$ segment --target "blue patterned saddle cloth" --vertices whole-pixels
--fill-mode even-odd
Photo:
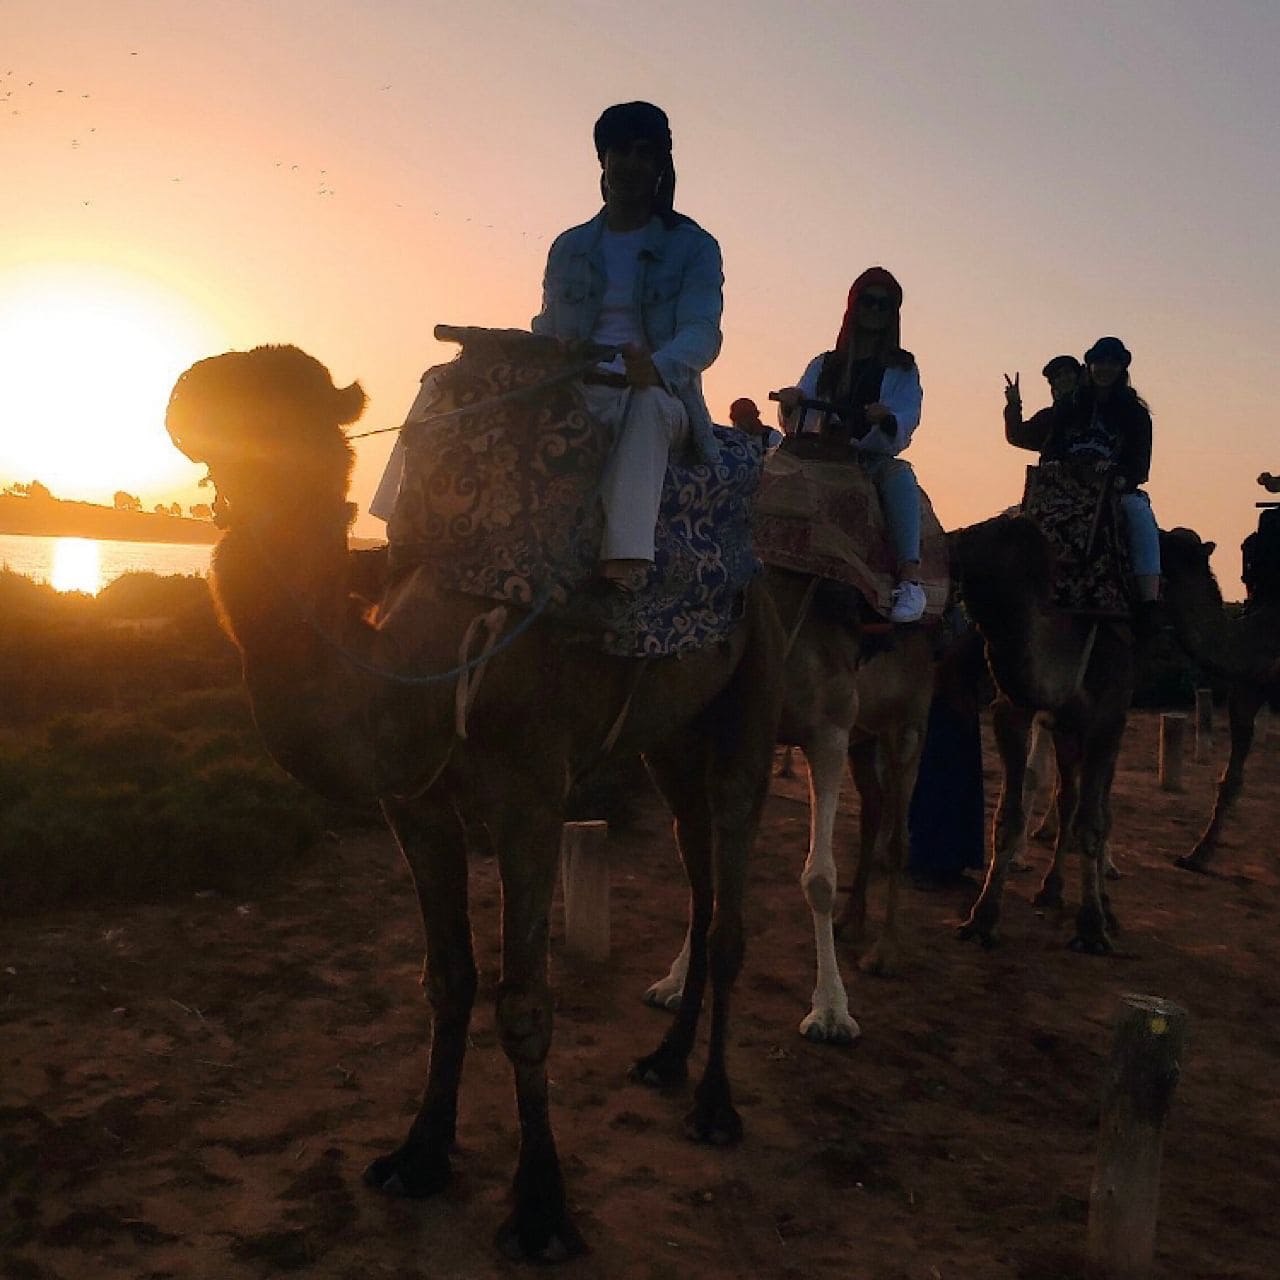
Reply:
[[[760,566],[751,548],[750,501],[760,480],[762,457],[757,441],[731,429],[715,428],[721,456],[716,463],[669,464],[656,533],[656,561],[645,588],[629,599],[586,593],[597,562],[603,527],[599,482],[611,447],[610,432],[588,414],[575,380],[554,380],[566,363],[559,348],[518,331],[496,331],[507,337],[468,346],[456,360],[427,372],[418,404],[426,418],[403,428],[406,464],[396,507],[388,525],[392,574],[417,565],[432,569],[439,587],[527,608],[539,606],[566,627],[566,637],[623,657],[668,656],[724,640],[743,616],[745,588]]]

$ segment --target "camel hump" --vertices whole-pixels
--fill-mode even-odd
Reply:
[[[876,613],[887,616],[897,582],[896,557],[878,493],[869,474],[842,450],[840,462],[775,453],[767,460],[755,507],[754,528],[757,553],[766,565],[809,574],[856,589]],[[926,620],[940,619],[951,588],[945,535],[923,488],[921,492],[921,583],[926,595]]]

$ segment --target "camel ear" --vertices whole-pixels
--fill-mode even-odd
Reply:
[[[343,425],[355,422],[362,415],[368,399],[357,381],[347,387],[336,391],[337,399],[338,423]]]
[[[1209,559],[1216,548],[1217,544],[1215,541],[1207,541],[1202,544],[1203,546],[1206,561]]]

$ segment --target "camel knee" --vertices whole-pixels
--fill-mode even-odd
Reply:
[[[835,886],[834,877],[826,870],[807,870],[802,874],[801,885],[804,896],[812,912],[817,915],[830,915],[833,911],[835,896]]]
[[[553,1005],[549,989],[543,987],[539,989],[519,988],[500,989],[497,1000],[496,1017],[501,1044],[509,1060],[514,1064],[533,1065],[545,1061],[550,1045],[553,1020]]]
[[[455,967],[424,965],[422,981],[428,1003],[437,1018],[442,1019],[468,1015],[473,1006],[477,989],[477,972],[473,961],[469,960],[466,964]]]

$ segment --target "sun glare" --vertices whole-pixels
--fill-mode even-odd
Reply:
[[[68,264],[31,267],[0,276],[0,481],[43,482],[57,497],[109,502],[117,490],[143,497],[190,489],[201,473],[172,447],[163,427],[164,410],[175,378],[195,360],[225,348],[226,342],[178,295],[165,292],[144,278]]]

